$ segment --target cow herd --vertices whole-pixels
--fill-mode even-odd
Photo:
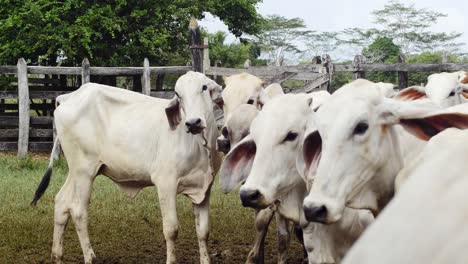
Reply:
[[[210,189],[218,172],[221,189],[227,193],[239,188],[240,204],[255,209],[255,240],[245,263],[263,263],[264,240],[272,218],[276,219],[278,246],[278,263],[287,263],[287,250],[292,226],[304,247],[308,263],[467,263],[468,229],[465,223],[468,219],[468,134],[465,130],[468,126],[468,72],[461,72],[431,74],[425,87],[414,86],[394,93],[393,85],[360,79],[348,83],[332,94],[322,91],[305,94],[284,94],[279,84],[265,85],[261,79],[246,73],[225,77],[225,89],[201,73],[189,72],[179,78],[175,85],[175,97],[170,100],[154,98],[125,90],[93,83],[85,84],[72,93],[57,97],[57,107],[54,113],[57,134],[48,168],[34,196],[33,205],[43,195],[51,179],[54,160],[62,148],[69,167],[67,180],[55,198],[52,257],[53,263],[62,263],[64,230],[69,218],[74,222],[86,264],[94,262],[95,256],[88,234],[88,207],[94,178],[98,175],[107,176],[132,198],[143,188],[156,185],[163,222],[163,231],[166,242],[166,263],[176,263],[175,243],[178,231],[176,208],[176,194],[184,194],[192,201],[201,263],[211,263],[208,249]],[[225,122],[219,134],[213,110],[215,104],[224,110]]]

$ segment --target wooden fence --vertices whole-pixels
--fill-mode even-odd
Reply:
[[[76,90],[80,85],[91,81],[93,76],[127,76],[139,81],[141,78],[141,88],[137,91],[150,96],[165,98],[171,98],[175,93],[171,90],[151,90],[151,75],[182,74],[190,70],[202,72],[218,81],[220,77],[247,72],[262,78],[268,83],[280,83],[290,80],[302,81],[303,86],[286,92],[298,93],[303,92],[307,93],[316,90],[330,90],[330,85],[334,72],[349,72],[353,74],[353,78],[365,78],[367,72],[398,72],[399,87],[404,88],[408,86],[408,72],[434,72],[468,70],[468,63],[414,64],[406,64],[404,58],[400,57],[400,62],[396,64],[367,64],[361,55],[356,56],[352,64],[333,64],[330,56],[326,55],[314,58],[311,64],[291,66],[251,66],[250,61],[246,61],[243,68],[239,69],[219,67],[219,63],[213,63],[217,66],[211,66],[207,38],[202,41],[197,23],[194,19],[190,24],[190,46],[192,61],[192,66],[171,66],[151,67],[148,59],[144,59],[142,67],[92,67],[87,59],[83,60],[81,67],[60,67],[28,66],[23,58],[19,59],[16,66],[0,66],[0,73],[9,76],[14,80],[12,85],[0,91],[0,151],[17,151],[18,156],[25,156],[28,151],[51,151],[53,140],[53,112],[55,105],[55,97]],[[223,115],[221,109],[215,109],[215,115],[219,125],[223,123]],[[70,85],[70,77],[76,80],[75,85]]]

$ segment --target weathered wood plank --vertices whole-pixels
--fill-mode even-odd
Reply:
[[[28,96],[32,99],[52,99],[50,100],[56,99],[56,97],[63,94],[70,93],[70,91],[30,91]],[[10,91],[0,91],[0,99],[17,99],[18,97],[18,92],[9,90]]]
[[[65,67],[59,66],[55,67],[43,66],[29,66],[28,69],[28,73],[33,74],[52,74],[77,75],[81,75],[81,67]]]
[[[408,87],[408,72],[398,72],[399,89],[403,89],[407,87]],[[400,54],[398,58],[398,62],[401,63],[406,63],[406,59],[404,55]]]
[[[144,59],[143,68],[144,68],[142,76],[142,93],[146,95],[150,95],[151,89],[150,80],[151,78],[150,73],[151,75],[149,63],[148,57]]]
[[[174,97],[175,92],[171,90],[169,91],[151,91],[150,95],[153,97],[155,97],[165,99],[170,99]]]
[[[273,78],[276,76],[285,72],[298,73],[290,79],[297,80],[309,80],[314,79],[320,76],[319,69],[324,68],[321,66],[313,65],[309,65],[305,66],[301,65],[302,66],[287,66],[273,67],[267,66],[251,67],[247,69],[224,68],[222,67],[212,67],[206,70],[206,75],[221,76],[229,76],[246,72],[254,75],[260,78],[268,80]],[[325,72],[326,70],[322,71]]]
[[[53,144],[52,142],[30,142],[28,146],[30,151],[33,152],[48,152],[52,150]],[[16,151],[17,149],[18,143],[16,142],[0,142],[0,151]]]
[[[17,74],[17,67],[15,66],[0,66],[0,74]]]
[[[37,138],[52,137],[53,135],[53,130],[51,129],[30,129],[29,137],[32,138]],[[17,129],[0,129],[0,138],[17,138],[19,134],[19,130]]]
[[[319,90],[324,89],[325,91],[326,87],[324,84],[325,84],[329,81],[328,76],[328,74],[323,74],[322,76],[305,84],[304,87],[293,89],[288,92],[293,93],[309,93],[315,90]],[[322,87],[323,85],[323,89]]]
[[[354,58],[353,62],[352,64],[354,69],[353,74],[353,80],[355,80],[361,78],[365,78],[366,74],[365,71],[361,71],[360,68],[361,64],[363,64],[365,60],[365,57],[362,55],[356,55]]]
[[[453,63],[431,64],[367,64],[363,63],[365,64],[360,64],[358,68],[354,68],[352,64],[334,64],[334,72],[353,72],[357,71],[374,72],[431,72],[451,72],[468,69],[468,63]]]
[[[268,84],[277,83],[281,84],[283,82],[289,79],[292,79],[293,77],[298,75],[298,73],[292,72],[284,72],[280,74],[272,77],[272,78],[268,80]]]
[[[205,37],[203,40],[203,44],[205,48],[203,50],[203,66],[202,64],[203,71],[202,71],[205,75],[206,70],[210,67],[209,48],[208,49],[209,42],[208,37]]]
[[[19,108],[18,112],[19,120],[18,150],[17,156],[21,157],[26,157],[28,150],[29,135],[30,119],[30,114],[29,116],[30,106],[28,80],[27,66],[26,62],[23,58],[19,58],[17,66],[18,75],[18,100]]]
[[[52,126],[53,121],[53,117],[31,117],[31,125],[48,125]]]

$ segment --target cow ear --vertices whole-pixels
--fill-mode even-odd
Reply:
[[[240,184],[245,181],[248,176],[249,175],[256,152],[256,146],[253,140],[250,135],[249,135],[237,144],[227,155],[222,165],[220,176],[220,182],[221,188],[224,193],[230,192]]]
[[[166,114],[171,130],[175,130],[178,125],[181,121],[180,105],[179,100],[177,96],[173,96],[175,97],[170,101],[168,105],[165,109]]]
[[[270,98],[267,93],[266,93],[264,89],[261,89],[258,95],[257,103],[257,107],[258,109],[262,109],[265,104],[270,100]]]
[[[463,93],[462,93],[465,98],[468,98],[468,72],[461,71],[459,74],[459,83],[460,85],[463,89]]]
[[[316,130],[306,134],[305,138],[296,158],[296,167],[300,174],[303,178],[307,184],[307,189],[311,190],[312,178],[315,175],[321,155],[322,147],[322,141],[319,132]]]
[[[427,96],[425,92],[424,87],[416,86],[412,86],[414,87],[409,87],[402,90],[394,97],[396,99],[406,101],[410,101],[425,98],[427,98]]]
[[[406,102],[400,102],[384,106],[387,111],[380,112],[380,118],[383,124],[399,124],[410,133],[419,138],[426,141],[440,132],[450,127],[464,129],[468,128],[468,105],[464,104],[459,105],[444,109],[440,109],[421,105],[412,105]]]
[[[222,87],[219,85],[213,82],[213,83],[209,85],[209,91],[211,98],[214,102],[218,101],[221,97],[222,100]]]

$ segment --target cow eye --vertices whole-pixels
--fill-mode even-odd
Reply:
[[[359,122],[356,126],[353,132],[354,135],[361,135],[365,133],[368,129],[369,126],[368,125],[366,122]]]
[[[226,138],[228,138],[229,133],[227,127],[223,127],[221,133],[222,131],[222,135]]]
[[[298,133],[291,131],[286,135],[286,136],[283,141],[284,142],[289,141],[293,141],[297,138],[298,134]]]
[[[453,91],[449,94],[449,98],[450,96],[454,96],[455,94],[455,92]]]
[[[247,102],[247,104],[253,104],[254,102],[254,100],[253,99],[249,99]]]
[[[203,91],[206,91],[208,87],[206,86],[208,85],[203,85],[202,88]]]

